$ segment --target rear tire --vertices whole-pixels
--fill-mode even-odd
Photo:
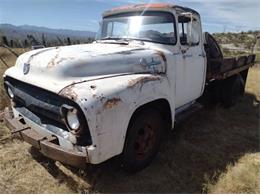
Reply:
[[[159,150],[160,145],[162,137],[165,127],[163,120],[160,114],[157,110],[153,109],[145,109],[137,114],[133,119],[128,128],[127,135],[124,148],[122,155],[122,163],[125,170],[130,173],[134,173],[141,170],[151,163],[151,162],[155,157]]]
[[[221,101],[222,105],[226,108],[231,108],[229,107],[235,106],[239,99],[242,95],[241,91],[242,92],[244,88],[244,87],[241,81],[241,79],[242,79],[240,75],[237,75],[227,79],[223,84],[224,84],[222,90]]]

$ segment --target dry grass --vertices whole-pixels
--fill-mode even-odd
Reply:
[[[260,148],[260,133],[260,116],[259,118],[260,111],[259,107],[260,93],[260,69],[255,69],[251,71],[248,80],[247,88],[247,92],[252,94],[256,94],[257,98],[254,103],[257,109],[256,116],[258,120],[257,121],[256,132],[255,136],[258,141],[258,146],[256,149],[255,153],[249,153],[251,152],[245,153],[235,164],[231,164],[234,162],[230,162],[225,171],[221,173],[217,180],[213,178],[213,179],[207,181],[205,185],[205,190],[211,193],[260,193],[260,152],[259,154]],[[250,137],[250,130],[246,136]],[[253,114],[249,113],[245,112],[247,114]],[[244,144],[242,141],[240,144]],[[246,130],[249,130],[247,127]]]
[[[73,191],[64,183],[60,183],[58,179],[54,179],[50,173],[46,172],[45,168],[39,165],[36,161],[32,159],[31,154],[27,151],[30,150],[30,146],[17,140],[0,145],[0,163],[1,161],[0,168],[1,172],[0,177],[0,189],[1,193],[72,193]]]
[[[98,192],[103,193],[171,193],[234,192],[238,193],[243,192],[260,192],[258,183],[259,179],[259,112],[260,90],[259,85],[260,69],[254,68],[250,72],[244,99],[234,108],[227,110],[218,107],[212,110],[205,109],[190,118],[184,123],[177,126],[174,131],[170,133],[163,146],[159,155],[148,168],[134,175],[128,175],[117,165],[117,159],[113,159],[98,166],[90,166],[84,171],[65,166],[59,163],[55,163],[45,158],[27,144],[16,139],[3,141],[0,145],[0,193],[86,193],[90,192],[94,193]],[[10,136],[7,130],[1,122],[0,127],[0,139],[4,137]]]
[[[260,153],[257,153],[253,154],[247,154],[243,157],[234,165],[228,165],[226,173],[221,174],[217,182],[213,184],[209,182],[207,186],[209,194],[210,193],[259,193],[260,191]]]
[[[2,76],[4,72],[7,68],[3,63],[3,62],[0,61],[0,110],[4,109],[8,104],[9,102],[7,97],[4,91]],[[6,62],[9,67],[10,65],[10,67],[14,65],[16,60],[16,56],[12,54],[6,49],[2,47],[0,47],[0,57]],[[14,49],[14,50],[17,54],[21,54],[27,51],[29,49],[25,49],[21,48],[22,49]]]

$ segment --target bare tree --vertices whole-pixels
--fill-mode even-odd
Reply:
[[[6,36],[1,36],[0,39],[0,43],[1,45],[5,45],[9,46],[8,41]]]
[[[70,37],[67,37],[67,41],[68,45],[71,45],[71,41]]]
[[[28,40],[29,40],[31,45],[33,46],[34,45],[40,45],[38,41],[36,40],[38,39],[34,39],[36,38],[32,35],[27,35]]]
[[[46,48],[46,41],[44,33],[42,35],[42,46],[43,44]]]
[[[64,43],[57,35],[58,42],[59,40],[60,45],[64,45]]]

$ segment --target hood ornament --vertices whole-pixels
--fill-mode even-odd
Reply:
[[[30,70],[30,64],[29,63],[25,63],[23,67],[23,71],[24,75],[28,74]]]

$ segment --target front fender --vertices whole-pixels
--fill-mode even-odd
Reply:
[[[128,75],[97,80],[73,85],[66,88],[60,92],[60,94],[74,100],[79,104],[83,111],[87,120],[95,151],[89,158],[91,163],[95,164],[100,163],[108,159],[121,153],[123,149],[128,126],[128,125],[133,114],[140,106],[158,99],[165,99],[170,103],[172,114],[174,111],[174,106],[171,102],[170,98],[170,94],[168,94],[169,84],[168,79],[163,75],[140,74],[136,75]]]

